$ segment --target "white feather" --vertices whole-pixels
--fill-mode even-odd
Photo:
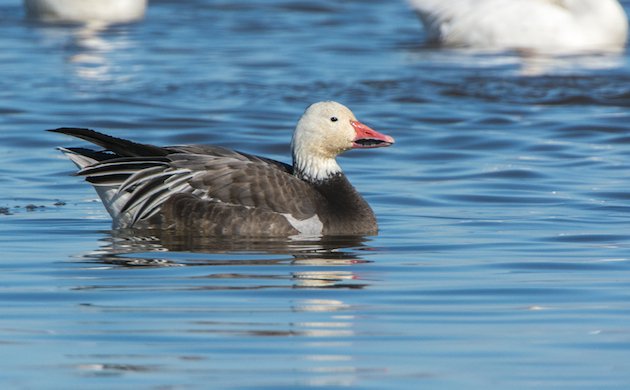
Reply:
[[[57,149],[64,153],[79,169],[85,168],[98,162],[97,160],[88,157],[72,151],[66,148],[60,147]]]

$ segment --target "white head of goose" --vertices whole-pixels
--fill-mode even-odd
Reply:
[[[270,236],[368,235],[377,233],[377,223],[372,209],[348,181],[336,161],[336,156],[344,151],[389,146],[395,142],[393,138],[378,132],[359,122],[348,108],[336,102],[319,102],[308,107],[296,126],[292,143],[293,165],[216,146],[198,145],[162,147],[137,143],[113,137],[87,129],[61,128],[52,131],[84,139],[103,148],[99,151],[83,148],[60,148],[80,169],[77,173],[93,185],[113,220],[113,228],[163,229],[179,233],[209,236],[223,235]]]

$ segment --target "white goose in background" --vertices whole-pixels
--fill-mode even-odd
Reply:
[[[619,2],[615,0],[409,0],[410,5],[419,15],[425,27],[429,40],[446,46],[482,49],[520,49],[554,53],[601,51],[618,51],[623,49],[627,39],[628,29],[628,18]]]
[[[24,0],[24,5],[28,17],[39,21],[58,23],[88,23],[93,22],[109,24],[134,22],[143,18],[147,7],[147,0]]]
[[[149,228],[206,236],[228,235],[275,236],[365,235],[378,233],[376,219],[371,208],[346,178],[336,160],[337,155],[351,149],[368,149],[393,145],[393,137],[379,133],[358,121],[349,109],[337,102],[320,102],[309,106],[297,124],[292,141],[293,164],[289,165],[273,160],[215,146],[201,145],[161,147],[137,143],[113,137],[87,129],[61,128],[52,131],[84,139],[105,149],[60,148],[80,169],[77,174],[94,186],[111,216],[115,228]]]

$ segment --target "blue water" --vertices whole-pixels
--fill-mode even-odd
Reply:
[[[18,0],[0,0],[0,385],[13,389],[194,389],[393,388],[628,389],[630,382],[630,54],[543,58],[515,53],[479,53],[438,49],[424,45],[422,27],[403,1],[207,0],[152,0],[144,22],[99,30],[73,26],[45,26],[26,21]],[[307,104],[323,99],[335,99],[351,107],[361,121],[396,138],[395,147],[348,153],[339,161],[353,183],[372,205],[381,224],[379,236],[306,242],[217,240],[196,241],[130,236],[110,231],[110,220],[91,188],[72,174],[74,167],[54,148],[82,143],[42,130],[63,126],[87,127],[153,144],[212,143],[288,161],[291,130]]]

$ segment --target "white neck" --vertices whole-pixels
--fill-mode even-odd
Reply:
[[[294,170],[294,175],[295,175],[302,179],[312,183],[321,182],[343,171],[334,158],[325,158],[312,156],[306,157],[294,156],[294,160],[293,164]]]

